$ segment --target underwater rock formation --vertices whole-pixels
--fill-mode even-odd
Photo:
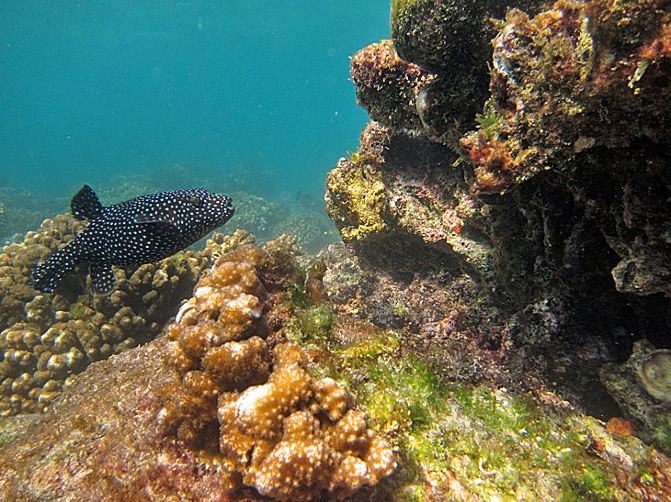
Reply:
[[[178,313],[165,336],[91,365],[72,379],[42,415],[0,418],[0,500],[50,500],[65,496],[84,499],[91,493],[113,499],[309,499],[347,497],[354,501],[419,500],[665,500],[671,492],[667,404],[654,397],[668,387],[665,359],[637,339],[647,339],[666,354],[670,327],[668,131],[655,130],[668,118],[668,101],[657,104],[666,118],[652,110],[651,100],[669,98],[668,17],[664,3],[653,0],[558,2],[544,13],[510,11],[505,22],[491,24],[497,46],[489,48],[483,17],[501,14],[499,2],[394,1],[394,43],[377,43],[352,58],[353,76],[359,99],[374,119],[362,133],[360,150],[338,163],[327,179],[327,207],[346,244],[330,246],[316,257],[298,257],[297,241],[285,235],[259,249],[244,232],[214,236],[200,256],[215,266]],[[572,127],[585,127],[596,119],[594,138],[571,138]],[[614,64],[612,72],[595,69],[585,72],[584,58]],[[445,19],[464,33],[463,48],[453,45]],[[577,96],[588,105],[584,116],[567,105]],[[465,51],[470,69],[449,59]],[[471,88],[455,88],[453,79],[470,79]],[[513,158],[519,171],[500,170]],[[488,59],[491,64],[489,100],[486,87]],[[540,154],[516,156],[519,151],[536,148]],[[543,131],[529,128],[554,119]],[[600,105],[583,89],[590,84]],[[456,141],[471,124],[478,129]]]
[[[305,300],[305,273],[297,266],[294,239],[282,238],[258,249],[244,232],[210,241],[206,250],[219,261],[181,310],[165,336],[86,367],[43,414],[0,418],[0,500],[90,499],[90,495],[107,500],[267,500],[307,500],[347,498],[353,501],[520,498],[524,499],[661,500],[671,487],[671,461],[635,438],[611,433],[600,422],[576,412],[555,396],[547,392],[541,401],[484,386],[445,385],[424,361],[410,351],[405,336],[344,316],[333,318],[327,305]],[[387,476],[397,463],[397,475]]]
[[[36,265],[52,252],[69,242],[84,225],[70,216],[63,215],[45,221],[38,232],[29,232],[23,242],[8,245],[0,256],[0,285],[3,289],[0,332],[0,416],[44,410],[68,383],[91,362],[106,358],[152,339],[159,333],[183,298],[188,297],[201,272],[208,262],[207,258],[199,253],[186,251],[154,264],[146,264],[134,269],[116,269],[118,287],[112,295],[105,297],[94,297],[88,293],[82,274],[72,278],[59,294],[43,295],[28,286],[30,274]]]
[[[417,129],[422,127],[420,112],[417,106],[417,98],[422,89],[430,84],[437,77],[418,66],[407,62],[398,56],[393,44],[389,39],[369,46],[356,53],[351,60],[351,75],[357,90],[357,103],[367,110],[371,118],[400,129]]]
[[[487,97],[489,78],[487,64],[492,52],[490,40],[495,35],[495,26],[491,18],[502,17],[507,7],[537,8],[536,2],[491,0],[475,2],[460,0],[393,0],[391,8],[391,40],[373,44],[357,53],[352,59],[352,79],[356,85],[358,103],[368,111],[372,119],[388,126],[411,129],[448,143],[455,143],[459,136],[475,125],[474,119]]]
[[[403,326],[397,329],[381,329],[345,314],[332,313],[327,305],[292,301],[290,308],[291,318],[282,331],[287,338],[301,345],[310,357],[308,365],[311,374],[345,383],[369,418],[371,426],[385,433],[401,452],[397,475],[382,481],[374,494],[362,493],[353,500],[490,500],[510,498],[524,500],[573,500],[578,499],[621,500],[661,496],[669,488],[671,465],[668,458],[636,439],[611,430],[602,423],[575,411],[569,404],[550,392],[541,393],[535,401],[529,395],[500,388],[446,382],[412,349],[416,336]],[[425,302],[433,302],[437,291],[424,289]],[[338,253],[331,250],[321,256],[327,261]],[[476,354],[470,345],[467,351]]]
[[[499,193],[542,173],[541,183],[552,183],[551,175],[568,189],[588,221],[597,227],[620,260],[611,270],[618,291],[640,295],[662,293],[670,297],[671,269],[671,243],[667,234],[671,218],[666,208],[670,189],[666,151],[671,143],[671,84],[671,17],[663,2],[625,2],[616,4],[594,0],[586,3],[557,2],[555,8],[531,18],[516,9],[507,14],[507,23],[494,41],[493,69],[490,85],[492,95],[481,117],[478,131],[468,134],[461,142],[473,164],[473,189],[480,193]]]
[[[395,1],[392,12],[392,40],[369,46],[352,58],[352,76],[359,100],[373,119],[363,131],[359,150],[340,162],[327,178],[327,209],[362,270],[344,296],[338,291],[340,309],[389,327],[409,326],[422,335],[416,342],[449,380],[471,379],[506,385],[523,382],[532,389],[551,388],[604,416],[618,413],[610,400],[598,404],[589,396],[601,386],[595,369],[609,360],[626,358],[636,338],[647,338],[660,347],[670,346],[664,335],[671,329],[671,271],[669,146],[671,71],[668,36],[671,19],[663,2],[559,2],[544,12],[510,10],[492,33],[479,26],[453,48],[441,16],[456,15],[467,27],[485,11],[504,14],[499,3]],[[482,72],[489,65],[489,98],[454,100],[439,92],[426,93],[452,69],[456,79],[460,66],[447,56],[471,49]],[[325,273],[325,280],[347,264],[347,259]],[[456,140],[469,123],[477,124],[477,129]],[[442,116],[429,111],[459,108]],[[528,2],[510,6],[537,9]],[[491,49],[481,37],[494,38]]]
[[[505,26],[494,40],[493,68],[490,86],[492,94],[479,130],[466,136],[461,142],[475,164],[475,190],[484,193],[497,193],[546,170],[578,170],[581,166],[572,163],[581,153],[601,147],[622,148],[644,144],[668,145],[671,141],[669,71],[671,17],[663,2],[640,2],[630,1],[618,3],[594,0],[586,3],[557,2],[555,8],[531,18],[520,10],[512,10],[507,14]],[[637,8],[645,14],[632,19]]]

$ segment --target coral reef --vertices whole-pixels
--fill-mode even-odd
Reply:
[[[669,352],[656,350],[654,346],[646,340],[641,340],[634,343],[633,352],[627,361],[621,364],[613,363],[604,365],[600,370],[601,379],[626,416],[632,423],[635,433],[646,440],[651,442],[668,454],[671,454],[671,414],[670,391]]]
[[[74,380],[73,385],[65,389],[60,397],[43,415],[23,415],[0,420],[0,464],[3,474],[0,484],[0,500],[26,500],[89,499],[93,496],[106,500],[196,499],[213,501],[222,499],[227,492],[218,471],[196,452],[180,448],[174,443],[163,440],[156,427],[156,416],[162,404],[157,398],[161,389],[178,377],[166,366],[167,338],[162,338],[90,366]]]
[[[0,330],[8,327],[23,320],[25,315],[24,308],[26,304],[36,296],[36,292],[28,284],[31,271],[36,264],[44,259],[51,253],[67,243],[84,227],[85,223],[76,220],[69,216],[61,215],[44,221],[37,232],[30,231],[26,234],[23,243],[14,243],[5,247],[0,255],[0,283],[2,303],[0,311]]]
[[[118,287],[110,297],[94,297],[87,292],[81,274],[73,278],[60,294],[41,295],[28,286],[30,274],[36,264],[75,236],[84,224],[69,216],[62,215],[45,221],[37,232],[28,232],[23,242],[8,245],[0,256],[0,284],[3,289],[0,323],[0,416],[42,410],[50,404],[64,386],[89,364],[150,340],[159,333],[181,300],[189,295],[201,272],[208,262],[206,257],[194,252],[184,252],[157,263],[143,265],[135,269],[120,269],[116,271]]]
[[[340,498],[368,485],[373,485],[392,471],[395,465],[393,454],[384,441],[367,428],[364,413],[351,408],[349,394],[331,379],[314,379],[305,371],[306,357],[297,347],[283,343],[275,346],[271,373],[268,343],[264,340],[268,335],[268,326],[263,323],[261,298],[265,293],[258,274],[271,260],[264,251],[254,245],[243,245],[222,255],[217,261],[211,273],[200,281],[191,300],[182,306],[167,336],[173,341],[172,358],[181,375],[182,385],[168,388],[169,402],[159,413],[160,426],[188,445],[220,451],[223,463],[240,476],[243,484],[254,487],[262,494],[281,500],[310,500],[324,491]],[[280,256],[293,246],[293,241],[270,243],[268,249]],[[218,427],[218,449],[209,443]]]
[[[514,498],[521,500],[556,500],[560,499],[621,500],[662,497],[669,486],[671,470],[669,459],[609,422],[608,426],[575,410],[553,393],[545,392],[535,397],[485,385],[475,386],[464,383],[447,383],[411,349],[415,337],[406,330],[385,330],[345,315],[330,315],[323,305],[292,303],[293,321],[285,325],[284,334],[299,343],[311,357],[307,366],[311,374],[345,383],[369,417],[369,423],[377,430],[383,431],[400,450],[399,473],[383,483],[377,496],[365,500],[482,500]],[[433,297],[435,292],[425,292],[427,298]]]
[[[275,355],[277,361],[268,383],[246,389],[238,396],[222,395],[219,400],[218,418],[221,424],[221,449],[223,454],[234,462],[237,470],[242,473],[244,483],[257,488],[260,493],[281,500],[310,500],[323,491],[340,499],[365,486],[373,485],[392,472],[396,465],[392,451],[384,440],[368,429],[364,413],[349,407],[349,394],[331,379],[312,379],[303,367],[303,356],[298,348],[284,344],[276,346]]]
[[[259,247],[246,232],[213,236],[202,253],[182,255],[192,272],[214,264],[185,304],[160,307],[177,315],[164,336],[86,367],[85,337],[53,325],[81,321],[94,311],[80,298],[16,297],[0,338],[4,348],[0,370],[14,373],[1,387],[12,413],[23,408],[26,395],[52,401],[43,415],[0,418],[0,498],[38,500],[96,495],[112,499],[220,499],[479,500],[666,500],[671,490],[668,333],[671,328],[669,121],[671,15],[662,0],[559,2],[547,7],[529,0],[506,4],[496,1],[395,0],[392,4],[392,38],[361,50],[351,61],[357,97],[373,119],[361,134],[360,147],[327,176],[326,206],[345,244],[329,246],[315,257],[300,256],[300,240],[286,235]],[[152,337],[157,333],[144,324],[146,302],[94,324],[94,337],[118,326]],[[285,207],[249,197],[250,227],[267,223]],[[59,381],[32,386],[42,374],[19,370],[33,360],[66,379],[61,394]],[[14,264],[28,261],[21,246],[2,269],[24,281]],[[143,272],[150,285],[165,266]],[[289,210],[267,227],[277,229],[291,216]],[[61,242],[40,232],[45,249]],[[81,311],[53,305],[85,305]]]

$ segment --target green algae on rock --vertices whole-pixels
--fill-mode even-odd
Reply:
[[[409,338],[402,333],[382,330],[339,316],[334,321],[329,339],[321,332],[303,331],[299,341],[313,354],[308,368],[315,375],[331,377],[351,390],[369,417],[371,425],[392,439],[400,451],[401,460],[397,476],[382,482],[380,493],[389,499],[414,500],[431,500],[449,498],[464,500],[514,497],[519,500],[570,500],[584,498],[594,500],[624,500],[660,496],[669,488],[671,465],[670,460],[634,438],[622,438],[611,435],[599,421],[575,411],[549,393],[536,399],[528,394],[517,395],[501,388],[443,383],[429,365],[408,349]],[[308,306],[305,314],[299,308],[296,314],[304,316],[316,308]]]
[[[223,498],[263,499],[251,486],[277,499],[310,499],[330,485],[332,498],[349,495],[349,500],[424,500],[444,498],[583,498],[601,500],[663,497],[671,481],[671,461],[634,438],[612,437],[599,422],[565,406],[550,393],[538,399],[497,388],[445,383],[412,349],[407,331],[387,331],[344,316],[331,317],[328,306],[290,293],[302,285],[290,252],[279,252],[292,242],[286,239],[257,253],[241,235],[219,239],[218,264],[181,311],[170,334],[92,365],[77,376],[43,415],[11,417],[0,422],[0,466],[5,474],[0,485],[0,498],[34,500],[68,497],[85,498],[93,489],[100,498],[143,499],[178,497],[182,499],[217,500]],[[273,347],[273,376],[259,385],[245,377],[226,388],[243,390],[217,390],[235,374],[218,371],[224,360],[247,374],[262,376],[267,358],[247,358],[246,342]],[[387,437],[398,451],[396,475],[375,477],[374,472],[389,474],[391,449],[379,438]],[[242,262],[260,260],[258,276]],[[277,422],[276,410],[298,408]],[[305,349],[283,342],[290,333]],[[223,336],[221,345],[212,344],[218,334]],[[361,477],[364,463],[371,477]],[[331,456],[329,447],[342,453]]]

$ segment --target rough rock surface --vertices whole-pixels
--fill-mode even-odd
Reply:
[[[374,120],[363,130],[359,150],[339,163],[327,179],[327,208],[361,271],[348,275],[347,296],[332,288],[339,309],[393,328],[409,323],[421,335],[415,342],[448,380],[483,380],[502,385],[556,390],[574,403],[606,418],[619,412],[598,379],[597,368],[606,362],[626,360],[636,339],[646,338],[661,348],[668,348],[671,325],[671,255],[669,199],[671,195],[669,116],[671,85],[671,18],[665,1],[560,1],[541,13],[511,9],[493,32],[491,51],[477,41],[482,34],[454,39],[464,45],[450,48],[448,17],[455,14],[466,20],[480,18],[495,3],[437,2],[428,1],[394,1],[392,40],[369,46],[352,59],[352,76],[359,100]],[[427,92],[452,68],[459,74],[456,52],[466,50],[489,63],[489,96],[454,101],[443,92]],[[326,268],[325,279],[345,269],[350,257]],[[453,107],[459,103],[458,113],[431,113]],[[458,137],[471,122],[477,129]]]

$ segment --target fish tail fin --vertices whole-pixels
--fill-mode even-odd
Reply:
[[[74,270],[77,265],[82,261],[81,256],[81,250],[78,242],[72,242],[63,248],[53,253],[42,263],[38,265],[32,274],[30,282],[31,287],[43,293],[52,293],[56,287],[60,284],[66,275]]]

